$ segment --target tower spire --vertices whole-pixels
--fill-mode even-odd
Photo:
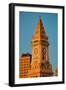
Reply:
[[[44,27],[42,23],[41,17],[39,15],[38,20],[36,27],[35,32],[32,39],[33,41],[36,40],[40,40],[42,38],[43,39],[47,38]]]
[[[38,18],[38,22],[36,28],[36,32],[40,32],[39,33],[43,32],[45,35],[44,25],[43,27],[42,21],[40,15]]]

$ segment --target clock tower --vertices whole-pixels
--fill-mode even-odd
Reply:
[[[51,76],[53,75],[52,66],[49,61],[49,57],[48,53],[49,55],[48,50],[49,42],[48,41],[48,37],[47,36],[44,28],[40,17],[39,16],[38,21],[34,35],[32,37],[32,55],[31,68],[31,73],[30,71],[31,77],[38,77]]]

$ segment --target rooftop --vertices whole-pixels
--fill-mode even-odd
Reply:
[[[21,56],[21,57],[28,56],[33,56],[29,53],[23,53]]]

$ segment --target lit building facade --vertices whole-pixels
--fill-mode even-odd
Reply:
[[[20,57],[19,62],[19,77],[21,78],[25,78],[29,77],[30,67],[31,69],[31,63],[30,65],[31,61],[31,56],[32,58],[31,54],[27,53],[25,54],[24,54]]]
[[[58,76],[58,68],[56,68],[56,76]]]
[[[44,28],[40,17],[38,18],[38,22],[36,28],[36,29],[32,37],[32,56],[28,55],[30,56],[26,55],[22,56],[20,59],[20,72],[19,70],[20,74],[20,77],[23,78],[25,77],[21,74],[27,71],[28,70],[27,74],[26,72],[26,77],[43,77],[52,76],[53,74],[52,66],[49,61],[49,55],[48,46],[49,48],[48,36],[47,36]],[[27,64],[28,64],[28,68],[27,66],[26,70],[22,67],[26,65]],[[26,58],[30,57],[29,58],[29,59]],[[27,63],[24,63],[25,62]]]

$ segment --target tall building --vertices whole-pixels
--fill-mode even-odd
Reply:
[[[25,78],[29,77],[29,75],[31,64],[31,56],[32,58],[31,54],[27,53],[26,54],[22,54],[22,55],[19,60],[19,77],[21,78]]]
[[[49,44],[48,42],[48,38],[45,32],[45,30],[42,23],[41,19],[39,16],[38,21],[35,32],[32,38],[32,56],[31,69],[31,73],[32,77],[37,77],[48,76],[52,76],[53,75],[52,66],[49,62],[48,48]]]
[[[28,73],[27,72],[28,75],[26,76],[31,77],[43,77],[52,76],[53,75],[52,66],[49,61],[49,53],[48,49],[49,47],[48,36],[47,36],[44,28],[40,17],[39,16],[38,21],[33,37],[32,35],[32,54],[31,63],[26,62],[31,65],[29,65],[30,67],[30,69]],[[23,63],[26,59],[26,55],[25,58],[22,56],[23,60],[22,59]],[[21,65],[20,63],[20,67],[23,67]],[[21,70],[20,71],[21,73]]]

